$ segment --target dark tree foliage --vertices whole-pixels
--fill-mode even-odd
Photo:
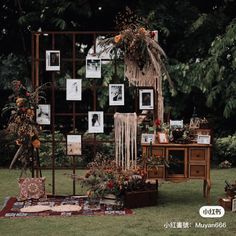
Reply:
[[[236,76],[235,68],[236,48],[235,36],[236,0],[154,0],[150,1],[144,0],[123,0],[119,1],[101,0],[5,0],[0,7],[0,54],[7,56],[11,53],[27,58],[31,55],[30,32],[40,30],[44,31],[61,30],[80,31],[99,30],[103,31],[115,30],[115,18],[117,14],[128,6],[138,15],[146,19],[145,25],[151,29],[159,31],[159,41],[168,56],[169,71],[178,93],[174,98],[166,88],[165,93],[166,108],[171,110],[172,118],[184,118],[188,119],[191,115],[194,106],[197,106],[200,115],[214,118],[215,122],[224,128],[229,122],[229,128],[232,132],[236,130],[233,124],[236,114],[235,82]]]

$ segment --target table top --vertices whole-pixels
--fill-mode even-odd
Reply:
[[[190,143],[185,144],[169,143],[161,143],[163,144],[157,143],[151,143],[153,144],[148,143],[146,144],[143,143],[141,144],[144,148],[145,146],[147,147],[151,146],[156,147],[212,147],[212,144],[206,144]]]

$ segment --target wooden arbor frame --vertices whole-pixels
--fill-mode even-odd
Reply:
[[[77,75],[77,62],[86,60],[83,58],[79,58],[77,51],[76,44],[79,37],[91,37],[93,42],[93,46],[94,54],[96,54],[96,38],[101,35],[112,35],[116,32],[99,32],[92,31],[88,32],[33,32],[31,36],[32,46],[31,50],[32,54],[32,82],[34,89],[45,83],[42,73],[43,70],[45,70],[45,50],[60,50],[57,46],[58,38],[63,37],[70,38],[69,42],[64,42],[63,47],[67,48],[67,45],[71,47],[71,57],[64,57],[61,54],[61,63],[65,62],[70,63],[71,67],[71,77],[76,79]],[[87,116],[87,113],[79,112],[76,111],[76,101],[70,101],[72,108],[72,112],[58,112],[56,109],[56,72],[50,71],[49,75],[51,84],[49,88],[51,95],[50,101],[49,102],[51,106],[51,125],[50,125],[52,137],[50,141],[52,145],[52,194],[55,195],[55,168],[56,170],[55,161],[55,155],[56,143],[59,143],[55,139],[55,133],[56,117],[68,117],[72,118],[72,133],[75,134],[76,132],[76,118],[81,117]],[[96,138],[96,134],[94,134],[92,139],[88,140],[82,140],[83,144],[93,144],[93,157],[95,157],[97,148],[100,145],[104,143],[114,143],[114,140],[99,140]],[[94,81],[91,89],[93,96],[93,103],[92,107],[93,111],[97,111],[97,91],[98,87]],[[138,106],[138,96],[134,96],[135,100],[134,102],[133,111],[129,112],[136,112],[139,116],[140,112]],[[76,171],[76,156],[72,156],[72,174],[75,175]],[[108,116],[113,117],[115,112],[118,110],[115,106],[113,112],[107,113],[104,112],[104,117]],[[76,193],[76,184],[74,179],[73,182],[73,195],[77,194]],[[117,73],[117,65],[116,60],[114,64],[115,68],[114,67],[115,76]],[[157,101],[155,104],[154,115],[153,119],[156,118],[155,116],[157,108]],[[155,102],[157,97],[156,91],[155,94]],[[136,94],[139,90],[135,90]]]

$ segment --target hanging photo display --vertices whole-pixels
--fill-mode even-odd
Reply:
[[[81,141],[81,135],[67,135],[67,155],[80,155],[82,154]]]
[[[142,110],[150,109],[154,109],[154,93],[153,89],[140,89],[139,92],[139,109]]]
[[[102,111],[90,111],[92,112],[88,112],[88,132],[91,133],[103,133],[104,131],[104,115]]]
[[[109,105],[112,106],[120,105],[124,105],[124,84],[110,84],[109,87]]]
[[[82,80],[80,79],[67,79],[66,82],[66,100],[73,101],[81,101],[82,99]]]
[[[51,106],[48,104],[39,104],[37,109],[36,110],[36,122],[41,125],[50,125],[51,115]]]
[[[46,53],[46,71],[60,71],[60,51],[58,50],[47,50]]]
[[[94,57],[90,57],[86,58],[86,78],[101,78],[101,59]]]

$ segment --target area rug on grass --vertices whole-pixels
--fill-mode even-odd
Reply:
[[[92,206],[88,204],[88,199],[84,196],[72,196],[68,197],[50,197],[46,199],[41,199],[37,200],[35,199],[22,201],[18,201],[15,197],[8,197],[5,202],[4,206],[0,212],[0,217],[24,217],[45,216],[62,216],[85,215],[93,216],[100,215],[127,215],[133,214],[133,211],[129,209],[115,209],[113,206],[104,204],[97,204]]]

